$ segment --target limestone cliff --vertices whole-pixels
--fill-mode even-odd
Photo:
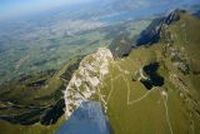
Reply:
[[[66,109],[66,114],[67,118],[72,114],[74,110],[78,108],[82,102],[87,101],[91,98],[91,96],[95,94],[97,91],[97,89],[104,77],[109,71],[109,62],[113,60],[113,56],[109,49],[103,48],[99,48],[96,52],[92,54],[87,56],[82,60],[78,69],[73,75],[73,76],[68,85],[64,94]]]

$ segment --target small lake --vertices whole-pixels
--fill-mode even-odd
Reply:
[[[72,115],[69,119],[69,120],[64,123],[58,130],[56,134],[111,134],[110,129],[111,131],[106,115],[104,114],[102,105],[98,102],[85,102],[81,104],[81,105]]]

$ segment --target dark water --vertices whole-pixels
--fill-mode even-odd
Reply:
[[[64,123],[64,125],[60,127],[56,134],[111,134],[110,132],[110,128],[105,115],[102,108],[101,104],[97,102],[84,102],[72,115],[70,119]]]
[[[157,71],[159,68],[159,63],[152,63],[146,66],[144,66],[143,70],[149,78],[148,80],[141,80],[142,84],[148,89],[150,90],[151,89],[155,86],[156,88],[157,86],[160,87],[164,85],[164,77],[160,76],[157,72]]]

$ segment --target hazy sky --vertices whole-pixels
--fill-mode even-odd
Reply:
[[[49,9],[55,7],[67,4],[73,4],[85,2],[91,1],[93,0],[0,0],[0,19],[10,17],[18,15],[21,15],[37,11],[37,12],[40,11]]]
[[[44,10],[50,9],[56,7],[63,5],[67,5],[81,3],[85,3],[91,1],[98,1],[96,0],[0,0],[0,19],[10,18],[14,16],[22,15],[31,13],[40,12]],[[193,3],[200,3],[200,0],[126,0],[127,1],[133,1],[131,2],[135,4],[131,6],[135,7],[133,8],[147,8],[151,9],[157,7],[155,6],[159,7],[163,5],[167,7],[176,7],[176,8],[181,4],[189,5]],[[120,2],[123,6],[123,3],[125,0],[116,0],[116,2]],[[110,0],[101,0],[101,2],[104,1],[109,1]]]

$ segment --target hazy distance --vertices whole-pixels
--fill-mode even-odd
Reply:
[[[74,4],[85,3],[91,1],[95,1],[93,0],[57,0],[53,1],[49,0],[1,0],[0,3],[0,19],[4,19],[8,18],[15,17],[23,15],[28,15],[26,14],[32,13],[39,12],[51,9],[51,8],[55,8],[60,6]]]

